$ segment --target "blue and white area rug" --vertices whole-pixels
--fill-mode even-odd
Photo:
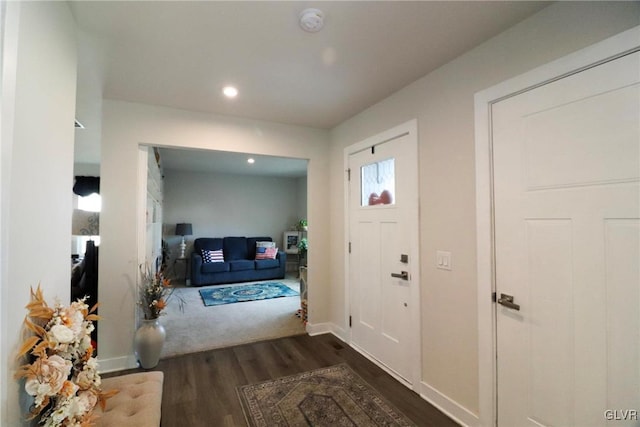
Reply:
[[[281,283],[275,282],[270,283],[260,283],[236,286],[220,287],[216,287],[199,290],[205,306],[210,306],[221,305],[239,302],[243,302],[276,298],[281,297],[299,296],[298,292]]]

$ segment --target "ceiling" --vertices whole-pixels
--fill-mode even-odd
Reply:
[[[70,6],[79,28],[78,118],[88,129],[77,131],[76,162],[99,162],[100,97],[319,128],[330,129],[389,95],[547,6],[549,2],[505,1],[304,1],[69,1]],[[319,33],[307,33],[298,26],[298,15],[307,7],[319,7],[325,14],[325,27]],[[221,90],[225,84],[235,84],[241,93],[231,101],[222,96]]]
[[[159,148],[163,170],[185,171],[194,172],[231,174],[238,175],[273,176],[292,178],[306,177],[307,173],[307,160],[260,155],[249,155],[241,153],[227,152],[210,150],[206,151],[198,150],[175,149]],[[256,163],[250,164],[246,160],[252,157]]]

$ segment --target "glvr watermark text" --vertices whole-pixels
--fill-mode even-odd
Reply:
[[[607,409],[604,413],[605,419],[609,421],[638,421],[639,417],[638,416],[638,410],[634,409]]]

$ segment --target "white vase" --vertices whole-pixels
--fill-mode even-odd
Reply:
[[[158,364],[166,336],[166,331],[163,325],[159,324],[159,319],[142,320],[141,325],[136,332],[135,337],[135,350],[139,361],[142,368],[149,369],[154,368]]]

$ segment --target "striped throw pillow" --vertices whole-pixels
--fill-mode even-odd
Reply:
[[[203,262],[205,263],[224,262],[223,250],[221,249],[219,250],[203,250],[202,253]]]

